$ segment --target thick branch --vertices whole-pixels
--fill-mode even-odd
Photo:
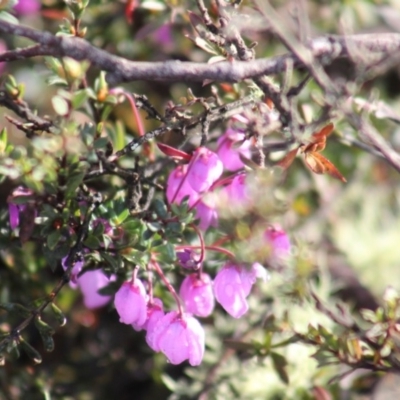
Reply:
[[[303,66],[302,62],[295,56],[288,54],[267,59],[261,59],[245,61],[226,61],[213,64],[175,61],[157,62],[143,62],[131,61],[108,53],[93,46],[88,42],[80,38],[64,36],[56,36],[48,32],[44,32],[24,26],[12,24],[0,19],[0,32],[28,38],[40,45],[26,50],[11,50],[0,55],[0,61],[9,61],[39,55],[45,55],[57,57],[67,56],[77,60],[89,60],[91,64],[103,70],[108,72],[108,81],[112,84],[138,80],[177,81],[196,82],[207,80],[234,82],[245,79],[280,73],[285,71],[288,59],[292,60],[295,69]],[[307,45],[312,55],[323,64],[330,64],[334,59],[342,57],[356,59],[357,63],[370,63],[372,59],[362,56],[369,53],[393,54],[400,51],[400,34],[387,34],[374,34],[343,36],[326,36],[313,39]]]

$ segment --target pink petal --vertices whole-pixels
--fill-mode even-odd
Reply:
[[[98,289],[99,290],[108,285],[111,280],[100,270],[91,270],[93,271],[88,271],[78,278],[78,283],[79,287],[82,292],[84,305],[89,309],[93,309],[98,308],[103,306],[109,302],[112,296],[104,296],[98,293]]]
[[[151,325],[148,325],[147,330],[146,340],[149,346],[155,351],[161,351],[159,342],[165,330],[167,330],[171,322],[177,317],[178,313],[175,311],[166,314],[155,323]]]
[[[195,366],[199,365],[202,360],[204,355],[205,341],[205,335],[204,330],[200,323],[194,318],[190,316],[186,316],[187,332],[187,337],[189,345],[189,361],[190,365]]]
[[[180,165],[173,170],[168,177],[166,195],[169,203],[175,203],[180,204],[185,197],[189,195],[189,206],[194,205],[199,198],[199,194],[191,187],[187,180],[186,175],[188,165]]]
[[[199,201],[195,207],[196,213],[196,217],[200,220],[198,225],[201,230],[205,231],[211,226],[216,227],[218,223],[218,213],[216,209],[217,208],[208,207],[210,206],[206,204],[202,201]]]
[[[233,172],[238,170],[244,167],[244,164],[239,156],[241,155],[246,158],[251,158],[250,146],[250,142],[247,140],[243,142],[240,146],[236,147],[238,142],[244,141],[245,134],[235,131],[229,128],[218,140],[218,148],[217,153],[223,164],[226,169]]]
[[[223,269],[219,271],[214,281],[214,288],[215,298],[228,313],[235,318],[239,318],[248,311],[248,305],[246,299],[249,292],[248,283],[243,284],[241,275],[242,271],[242,268],[228,263]]]

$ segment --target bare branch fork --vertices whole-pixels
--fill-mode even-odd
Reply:
[[[108,73],[107,78],[109,83],[114,85],[119,83],[139,80],[197,82],[207,80],[235,82],[250,78],[256,78],[265,75],[272,75],[286,71],[288,59],[292,62],[294,68],[305,66],[296,55],[288,54],[270,58],[244,61],[225,61],[213,64],[175,61],[157,62],[146,62],[132,61],[111,54],[93,46],[88,42],[80,38],[64,36],[56,36],[48,32],[44,32],[28,27],[14,24],[0,20],[0,32],[30,39],[37,44],[23,49],[10,50],[0,55],[0,61],[12,61],[37,56],[70,57],[76,60],[89,60],[91,64]],[[371,34],[340,36],[329,35],[316,38],[309,41],[307,46],[313,57],[325,65],[338,58],[354,58],[353,49],[357,49],[357,53],[369,52],[384,56],[393,55],[400,51],[400,34],[391,33]],[[368,62],[362,58],[356,62]]]

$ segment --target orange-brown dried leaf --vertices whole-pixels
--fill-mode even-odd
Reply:
[[[298,148],[295,148],[287,153],[284,157],[284,158],[280,160],[277,164],[279,166],[283,168],[283,169],[287,169],[293,162],[297,154],[298,150]]]
[[[312,152],[321,151],[325,148],[326,144],[326,139],[333,131],[334,127],[335,126],[331,123],[324,127],[319,131],[314,133],[312,136],[312,142],[304,146],[303,150],[301,150],[305,153],[308,152]]]
[[[333,163],[326,158],[320,154],[316,152],[309,152],[305,154],[305,161],[310,170],[318,174],[327,174],[333,177],[342,181],[342,182],[346,182],[346,179],[344,177],[334,165]]]

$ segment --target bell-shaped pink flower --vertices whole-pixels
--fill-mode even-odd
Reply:
[[[175,365],[181,363],[187,359],[192,366],[200,365],[204,354],[204,348],[205,336],[203,328],[197,320],[189,314],[185,314],[181,317],[177,311],[173,311],[168,313],[156,323],[152,330],[148,329],[148,333],[151,337],[151,341],[153,350],[163,352],[171,363]]]
[[[217,153],[223,164],[226,169],[233,172],[238,170],[244,167],[244,163],[242,161],[240,156],[242,156],[249,159],[251,157],[250,146],[250,140],[245,140],[245,134],[234,130],[230,128],[218,139],[218,146]]]
[[[277,226],[273,227],[269,227],[265,232],[265,237],[267,241],[271,248],[271,259],[274,261],[284,261],[290,254],[291,246],[290,239],[286,232],[281,228]]]
[[[196,203],[199,198],[199,194],[194,190],[188,182],[186,176],[188,165],[180,165],[173,170],[168,177],[166,195],[169,203],[175,203],[179,204],[182,202],[183,198],[189,196],[189,200],[188,204],[191,206]]]
[[[207,200],[207,205],[205,202],[201,201],[198,202],[195,207],[196,212],[196,216],[199,220],[199,225],[198,225],[201,230],[205,231],[211,226],[216,227],[218,224],[218,213],[216,208],[212,206],[210,201]]]
[[[78,285],[82,293],[84,305],[89,309],[93,309],[101,307],[107,304],[111,300],[111,296],[103,295],[99,294],[98,291],[108,285],[112,281],[116,279],[114,277],[108,278],[102,270],[91,270],[86,272],[78,278]]]
[[[253,285],[258,277],[265,278],[266,280],[266,272],[264,276],[260,268],[264,269],[259,263],[253,264],[251,268],[247,268],[244,266],[235,264],[228,262],[217,274],[214,281],[214,288],[215,298],[228,313],[235,318],[239,318],[248,311],[248,304],[246,299],[250,292]]]
[[[223,169],[223,165],[217,154],[204,147],[200,147],[194,152],[188,167],[187,176],[187,181],[194,190],[200,193],[208,190],[217,179],[222,175]]]
[[[187,312],[200,317],[207,317],[212,313],[215,304],[212,286],[212,281],[209,275],[202,273],[199,278],[199,274],[194,273],[186,277],[181,284],[179,294],[185,306]]]
[[[114,302],[115,307],[120,317],[120,322],[127,324],[135,324],[135,326],[141,326],[147,321],[147,295],[143,284],[139,279],[135,279],[134,282],[124,282],[118,291],[116,292]]]
[[[246,174],[239,174],[234,177],[230,184],[225,187],[225,194],[230,203],[235,204],[243,204],[249,202],[250,198],[246,184]]]

